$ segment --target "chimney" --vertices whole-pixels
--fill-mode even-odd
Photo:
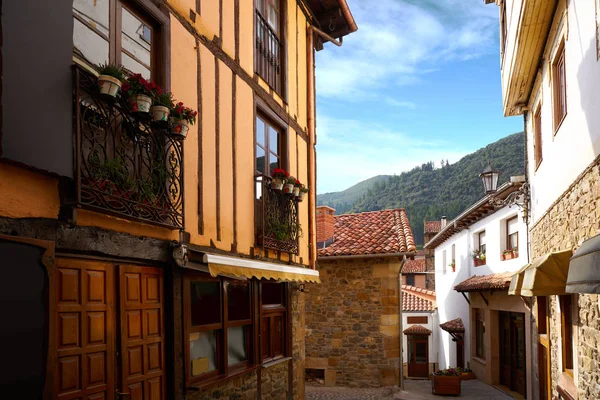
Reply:
[[[441,229],[444,229],[446,227],[447,223],[447,218],[446,216],[442,216],[441,219]]]
[[[331,243],[334,235],[334,217],[335,209],[327,206],[317,206],[316,211],[316,228],[318,248],[326,247],[326,242]]]

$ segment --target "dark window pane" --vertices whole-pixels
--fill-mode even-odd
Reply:
[[[274,169],[279,167],[279,160],[277,156],[271,153],[269,153],[269,172],[272,176]]]
[[[264,147],[265,145],[265,125],[261,118],[257,117],[256,120],[256,142],[262,146]]]
[[[271,339],[272,347],[272,356],[275,357],[283,355],[284,342],[283,331],[283,316],[274,316],[273,321],[274,327],[272,328],[273,336]]]
[[[216,350],[217,344],[216,335],[216,331],[210,331],[206,332],[192,333],[189,336],[190,349],[191,375],[196,376],[215,370],[217,365]]]
[[[231,366],[238,364],[242,362],[247,361],[248,357],[247,355],[246,332],[246,326],[240,327],[232,327],[228,328],[228,365]]]
[[[270,320],[267,316],[261,319],[261,340],[262,354],[263,358],[269,358],[270,350],[269,341],[270,343]]]
[[[265,173],[266,172],[265,167],[265,156],[266,158],[265,152],[260,146],[256,146],[256,170],[261,173]]]
[[[284,284],[280,283],[266,282],[262,282],[262,305],[275,305],[284,304],[284,296],[283,294]]]
[[[191,320],[193,326],[212,324],[221,322],[221,316],[220,307],[221,303],[220,292],[220,282],[215,282],[193,281],[191,284]]]
[[[414,286],[415,284],[415,276],[413,275],[407,275],[406,278],[406,285]]]
[[[228,319],[231,321],[250,319],[250,294],[248,282],[228,282]]]
[[[273,128],[274,127],[269,126],[269,151],[270,151],[278,155],[280,153],[279,150],[279,132]]]

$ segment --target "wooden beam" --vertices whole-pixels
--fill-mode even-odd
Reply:
[[[480,292],[478,292],[480,296],[481,296],[485,303],[485,304],[489,306],[489,304],[488,299],[484,296],[482,292],[478,291]]]
[[[463,296],[469,305],[471,304],[469,299],[465,293],[466,292],[460,292]]]

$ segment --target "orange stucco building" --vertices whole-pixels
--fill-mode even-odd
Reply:
[[[20,390],[21,398],[75,399],[193,399],[212,398],[275,399],[304,398],[304,283],[320,280],[315,267],[315,101],[314,52],[357,29],[345,0],[168,0],[76,0],[64,3],[25,1],[2,3],[0,174],[0,266],[4,274],[0,300],[11,308],[3,334],[17,338],[6,355],[14,369],[2,378],[9,389]],[[197,120],[183,139],[173,128],[175,122],[153,121],[149,115],[134,111],[125,95],[112,99],[98,91],[97,64],[118,64],[171,92],[177,100],[198,111]],[[304,198],[271,187],[273,168],[282,168],[309,188]],[[20,363],[23,358],[35,360],[34,365]],[[33,349],[28,343],[43,343]]]

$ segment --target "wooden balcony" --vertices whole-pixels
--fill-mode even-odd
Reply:
[[[120,97],[112,98],[99,93],[96,77],[80,67],[73,66],[74,88],[74,117],[75,167],[77,206],[130,219],[172,228],[184,228],[183,203],[183,141],[170,134],[169,124],[150,122],[150,115],[132,112],[126,100]]]

